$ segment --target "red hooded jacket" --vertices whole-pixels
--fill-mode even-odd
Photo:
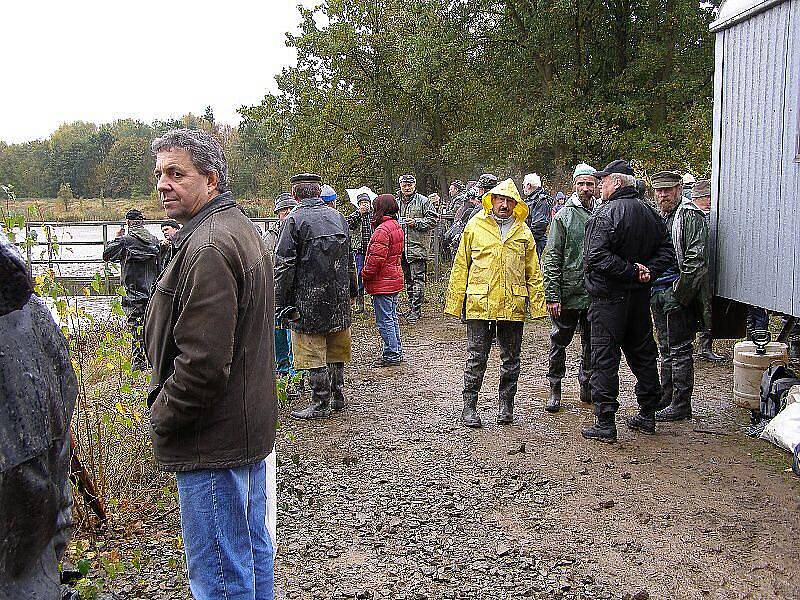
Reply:
[[[392,294],[400,292],[404,286],[404,279],[401,264],[401,259],[404,243],[404,233],[396,220],[388,216],[384,216],[381,223],[375,230],[370,239],[367,249],[365,261],[361,275],[366,292],[371,295],[386,294]]]

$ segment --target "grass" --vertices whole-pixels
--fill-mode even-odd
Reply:
[[[163,207],[155,196],[140,196],[142,197],[109,199],[93,198],[77,198],[69,201],[66,206],[60,198],[24,198],[0,204],[0,216],[5,216],[6,212],[26,215],[27,220],[42,221],[122,221],[126,212],[133,207],[142,211],[148,220],[159,220],[165,218]],[[238,200],[249,217],[264,217],[273,215],[274,200],[269,199]]]

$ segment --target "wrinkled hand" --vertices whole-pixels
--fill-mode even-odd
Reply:
[[[639,263],[634,263],[637,268],[637,278],[640,283],[648,283],[651,279],[651,275],[650,271],[646,266]]]
[[[559,318],[561,311],[561,304],[558,302],[546,302],[546,309],[548,313],[551,317],[555,319]]]

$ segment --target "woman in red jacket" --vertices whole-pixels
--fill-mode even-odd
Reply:
[[[404,243],[404,234],[396,219],[399,208],[394,196],[387,194],[381,194],[373,201],[373,225],[375,229],[369,241],[362,273],[362,278],[366,292],[371,295],[376,319],[376,324],[384,343],[382,357],[376,360],[372,365],[378,367],[399,365],[403,359],[398,316],[398,294],[404,287],[404,279],[401,264],[401,259]]]

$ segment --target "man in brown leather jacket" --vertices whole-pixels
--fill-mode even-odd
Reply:
[[[227,167],[223,151],[217,139],[202,131],[181,129],[167,132],[150,146],[156,156],[155,179],[167,216],[184,225],[174,239],[174,256],[157,281],[145,318],[145,345],[154,371],[149,395],[151,434],[156,459],[161,469],[176,472],[189,580],[193,596],[198,599],[230,597],[273,598],[273,546],[266,528],[268,494],[265,459],[273,450],[277,417],[274,359],[274,289],[270,254],[257,229],[236,205],[227,186]]]

